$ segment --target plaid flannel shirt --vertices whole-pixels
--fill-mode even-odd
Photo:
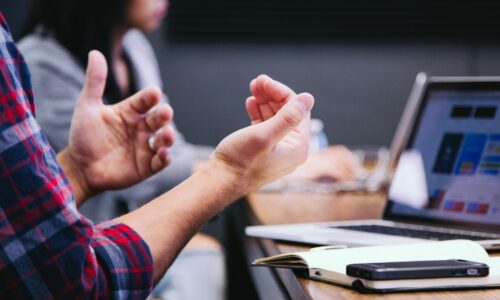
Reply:
[[[131,228],[122,224],[95,226],[79,214],[76,208],[74,196],[67,178],[58,164],[55,155],[34,118],[34,105],[29,72],[26,63],[13,42],[6,22],[0,12],[0,291],[0,299],[130,299],[147,298],[152,285],[152,258],[147,245]]]

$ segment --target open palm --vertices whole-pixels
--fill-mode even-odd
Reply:
[[[126,187],[136,183],[159,171],[169,164],[170,160],[167,149],[172,145],[174,136],[173,129],[167,126],[172,119],[174,113],[168,104],[160,104],[161,92],[156,88],[148,88],[114,105],[104,105],[102,99],[106,81],[107,71],[105,58],[98,51],[92,51],[89,55],[89,60],[84,88],[76,104],[71,126],[68,149],[71,158],[79,168],[88,186],[94,193],[107,189],[116,189]],[[148,144],[148,139],[154,135],[153,149]]]

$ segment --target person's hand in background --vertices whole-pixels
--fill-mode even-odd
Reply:
[[[105,105],[102,99],[105,87],[107,74],[107,63],[102,54],[97,51],[90,51],[85,83],[80,96],[77,101],[72,121],[68,147],[58,154],[58,159],[70,181],[75,192],[78,204],[94,194],[104,190],[123,188],[139,182],[159,171],[169,164],[170,160],[167,148],[172,145],[174,138],[174,130],[168,126],[173,117],[173,109],[167,104],[159,104],[162,92],[157,88],[147,88],[124,100],[114,105]],[[152,148],[149,144],[148,139],[153,136]]]
[[[331,146],[310,154],[305,163],[300,166],[292,173],[283,179],[286,181],[292,181],[301,182],[325,180],[344,181],[349,181],[354,180],[362,168],[358,159],[347,147],[339,145]]]

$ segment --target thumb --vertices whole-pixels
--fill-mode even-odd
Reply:
[[[290,99],[290,101],[279,110],[276,115],[267,121],[265,126],[268,126],[268,128],[273,144],[280,140],[291,131],[299,127],[301,131],[309,132],[309,129],[306,124],[301,125],[302,121],[309,117],[312,108],[314,104],[314,99],[312,95],[308,93],[302,93]]]
[[[87,103],[97,102],[101,102],[104,92],[105,88],[108,69],[106,60],[102,53],[96,50],[89,51],[88,61],[84,85],[80,97],[80,101],[84,101]]]

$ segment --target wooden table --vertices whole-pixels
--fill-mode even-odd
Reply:
[[[251,224],[273,224],[294,223],[357,219],[367,219],[380,218],[383,212],[385,201],[385,193],[379,193],[370,194],[362,193],[322,194],[308,193],[256,193],[248,196],[248,204],[251,215],[249,219]],[[370,294],[361,294],[346,288],[297,277],[290,269],[268,269],[274,276],[267,276],[267,282],[271,277],[278,282],[275,284],[284,290],[279,297],[295,299],[351,299],[376,300],[380,299],[399,300],[416,299],[420,300],[433,299],[462,299],[466,300],[500,299],[500,290],[489,290],[409,293],[385,294],[378,295]],[[307,250],[307,247],[264,239],[252,239],[256,241],[265,256],[275,255],[281,253]],[[259,291],[260,296],[265,295],[266,291]],[[255,285],[259,288],[259,284]]]

